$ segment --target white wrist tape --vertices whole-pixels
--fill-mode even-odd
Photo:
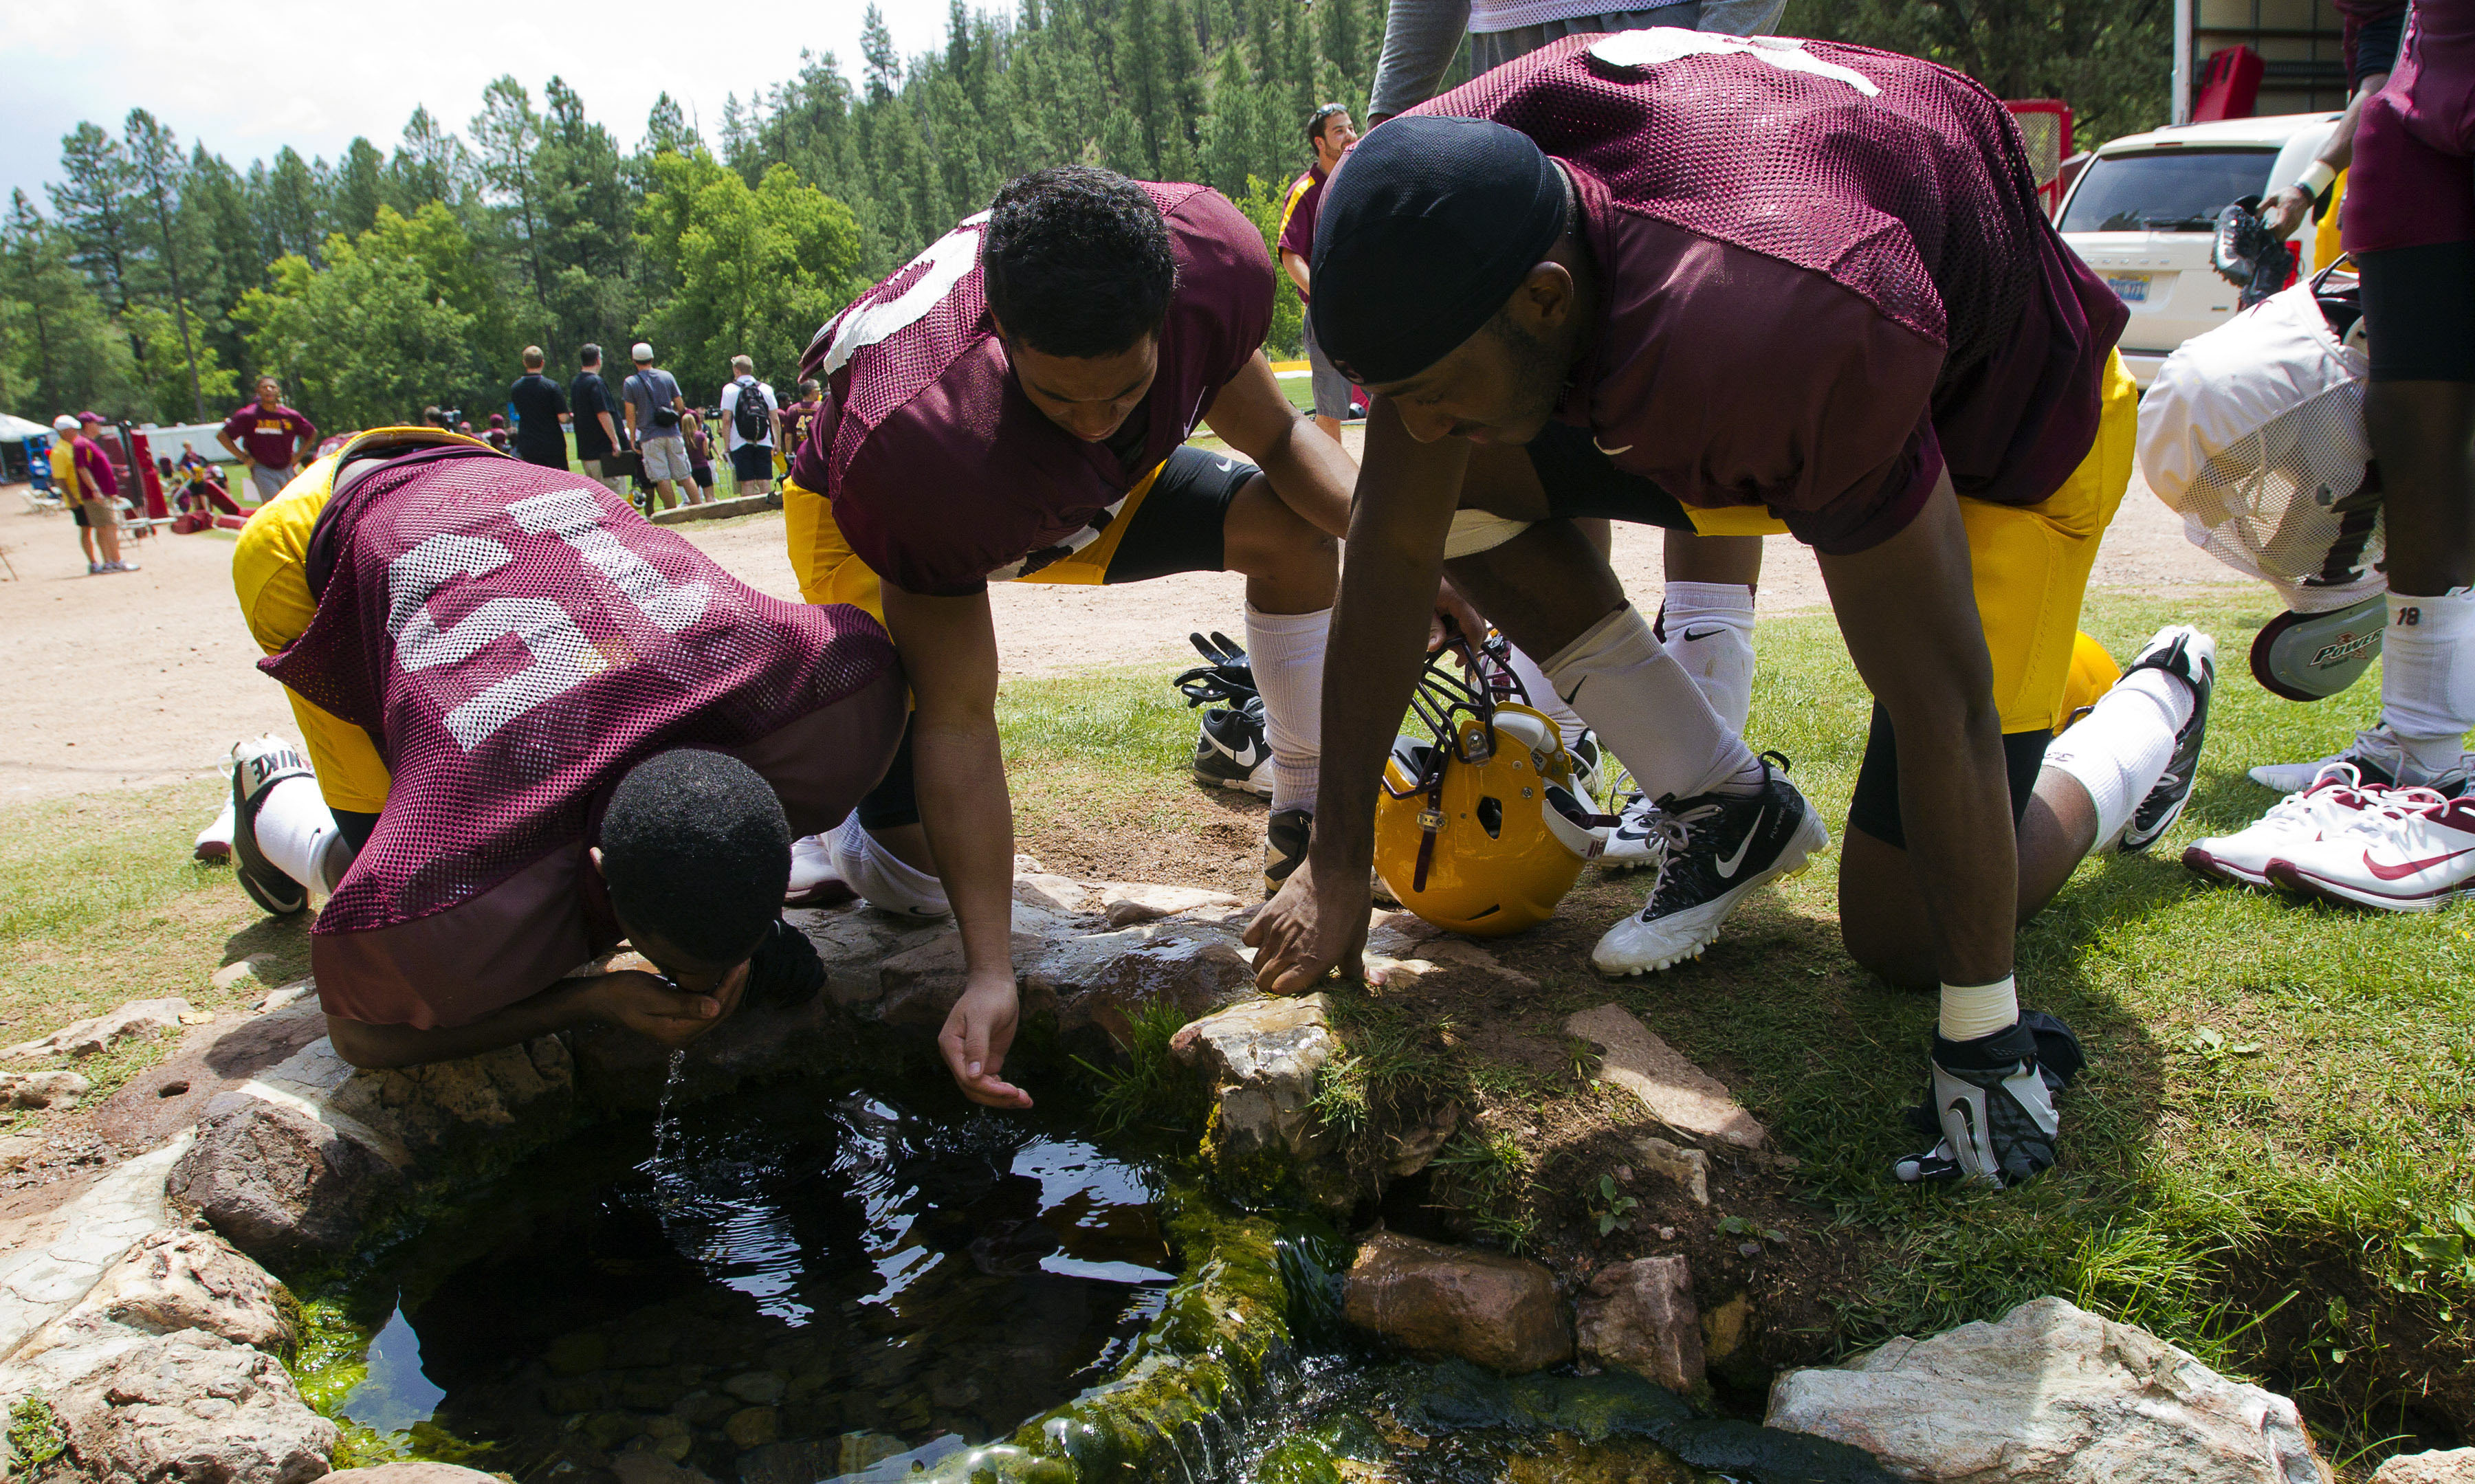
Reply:
[[[2310,197],[2316,201],[2325,193],[2338,175],[2338,171],[2325,160],[2316,158],[2305,169],[2295,182]]]

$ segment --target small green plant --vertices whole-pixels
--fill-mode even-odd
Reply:
[[[1589,1203],[1589,1213],[1595,1218],[1600,1236],[1605,1237],[1616,1230],[1630,1230],[1633,1223],[1632,1213],[1639,1204],[1636,1198],[1620,1193],[1612,1175],[1604,1174],[1599,1178],[1597,1197]]]
[[[1355,1135],[1364,1129],[1370,1112],[1368,1097],[1369,1069],[1365,1058],[1342,1053],[1329,1059],[1317,1073],[1316,1089],[1311,1105],[1319,1121],[1328,1129],[1344,1135]]]
[[[66,1431],[49,1402],[37,1393],[24,1398],[10,1410],[7,1434],[12,1472],[37,1468],[59,1457],[65,1448]]]
[[[2456,1203],[2445,1217],[2424,1216],[2417,1221],[2416,1229],[2397,1240],[2401,1270],[2391,1277],[2391,1286],[2403,1292],[2430,1293],[2444,1283],[2475,1288],[2475,1204]]]
[[[1104,1136],[1117,1136],[1139,1127],[1175,1132],[1198,1132],[1204,1120],[1193,1081],[1170,1053],[1170,1040],[1188,1019],[1177,1006],[1164,1002],[1143,1006],[1130,1017],[1129,1036],[1121,1046],[1125,1058],[1123,1066],[1102,1067],[1078,1056],[1073,1058],[1097,1084],[1090,1107],[1096,1127]]]
[[[1729,1215],[1723,1218],[1717,1224],[1720,1233],[1731,1236],[1751,1236],[1764,1243],[1775,1245],[1784,1245],[1791,1239],[1785,1232],[1771,1229],[1765,1229],[1740,1216]]]

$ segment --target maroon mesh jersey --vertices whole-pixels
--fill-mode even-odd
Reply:
[[[1049,421],[1021,392],[988,317],[978,256],[986,212],[973,216],[866,293],[818,332],[800,371],[822,381],[826,404],[793,461],[792,478],[830,499],[837,527],[870,568],[907,592],[962,596],[1065,557],[1095,538],[1136,484],[1194,430],[1215,396],[1260,349],[1273,314],[1273,273],[1261,232],[1228,201],[1201,185],[1144,183],[1167,222],[1179,279],[1160,341],[1158,374],[1142,409],[1144,440],[1133,459],[1083,441]]]
[[[313,928],[312,965],[329,1010],[371,1023],[458,1025],[534,993],[620,937],[586,855],[612,786],[640,759],[673,746],[706,746],[743,756],[777,790],[796,837],[832,826],[880,776],[899,738],[904,705],[889,638],[863,610],[785,603],[744,587],[672,530],[651,525],[594,480],[459,447],[399,457],[346,485],[322,513],[307,563],[316,614],[299,640],[260,667],[307,699],[370,733],[393,778],[378,825]]]
[[[1572,171],[1603,292],[1597,334],[1557,416],[1589,429],[1621,469],[1652,479],[1689,506],[1765,505],[1824,552],[1850,553],[1884,541],[1912,520],[1946,464],[1960,494],[2001,503],[2035,503],[2052,493],[2084,457],[2095,431],[2103,366],[2128,313],[2048,226],[2013,121],[1996,99],[1964,76],[1923,61],[1859,47],[1664,30],[1564,38],[1411,111],[1491,118],[1523,131]]]

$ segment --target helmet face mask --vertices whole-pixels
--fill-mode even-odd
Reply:
[[[1411,698],[1411,710],[1430,735],[1399,737],[1387,761],[1376,811],[1376,869],[1406,909],[1447,930],[1484,937],[1516,932],[1545,920],[1604,844],[1604,820],[1576,792],[1574,764],[1553,720],[1531,707],[1506,664],[1502,640],[1476,645],[1458,640],[1430,659]]]

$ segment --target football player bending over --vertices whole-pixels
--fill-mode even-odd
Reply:
[[[1247,575],[1246,647],[1261,693],[1275,773],[1263,873],[1269,892],[1305,858],[1316,788],[1325,644],[1354,471],[1337,444],[1295,416],[1261,350],[1273,312],[1273,273],[1259,231],[1228,201],[1203,186],[1138,182],[1100,169],[1064,166],[1025,176],[819,330],[801,370],[824,382],[825,403],[794,460],[784,501],[791,559],[810,602],[849,602],[882,615],[898,649],[917,703],[908,737],[888,779],[831,839],[804,842],[795,890],[838,877],[878,909],[959,918],[968,980],[940,1042],[965,1093],[988,1106],[1028,1107],[1028,1096],[999,1077],[1018,1009],[1010,953],[1013,829],[993,709],[999,673],[988,582],[1123,583],[1182,572],[1234,570]],[[1184,447],[1206,425],[1244,460]]]
[[[2111,350],[2127,313],[2046,223],[2016,132],[1996,100],[1963,76],[1913,59],[1826,43],[1760,43],[1664,30],[1556,42],[1369,133],[1328,186],[1312,264],[1316,335],[1335,361],[1375,393],[1327,692],[1319,825],[1305,864],[1249,929],[1264,988],[1298,993],[1336,967],[1355,972],[1366,929],[1371,793],[1413,673],[1440,572],[1528,651],[1676,827],[1647,919],[1717,912],[1826,839],[1803,800],[1722,723],[1572,523],[1599,515],[1682,528],[1688,507],[1762,505],[1816,549],[1846,642],[1876,703],[1839,877],[1843,938],[1858,961],[1895,981],[1942,985],[1929,1103],[1943,1138],[1897,1168],[1901,1179],[2020,1180],[2053,1162],[2059,1124],[2052,1094],[2079,1058],[2060,1023],[2022,1014],[2013,975],[2014,931],[2098,840],[2149,839],[2180,810],[2204,725],[2212,646],[2189,629],[2160,635],[2084,744],[2045,770],[2094,549],[2129,479],[2136,392]],[[1638,967],[1621,928],[1600,951],[1602,968]]]
[[[243,888],[271,913],[300,912],[313,892],[329,898],[311,933],[311,963],[334,1049],[355,1066],[403,1066],[477,1054],[591,1020],[618,1024],[674,1047],[697,1038],[745,1003],[804,999],[823,981],[814,947],[779,919],[793,835],[833,826],[882,774],[902,735],[902,682],[886,633],[863,612],[786,603],[752,591],[592,479],[520,462],[441,429],[394,428],[362,434],[298,478],[243,530],[233,562],[242,612],[291,698],[309,756],[270,736],[234,747],[233,845]],[[660,969],[565,977],[624,939]]]

